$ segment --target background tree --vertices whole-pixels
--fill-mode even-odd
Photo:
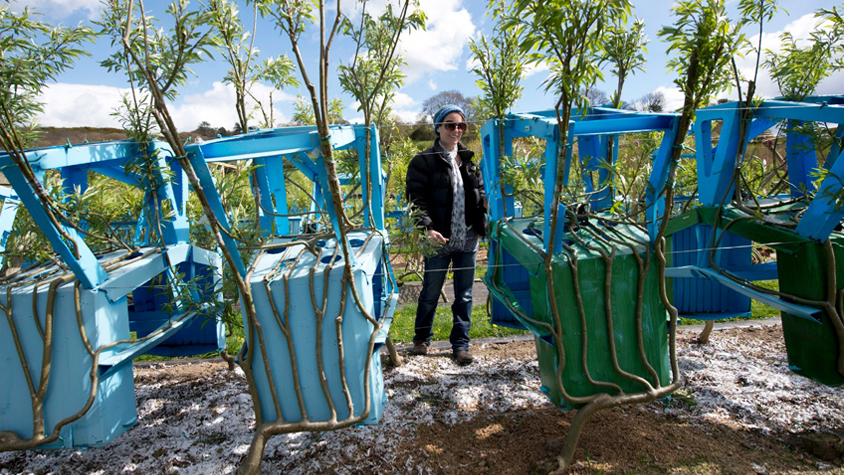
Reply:
[[[460,107],[466,114],[466,120],[471,124],[477,120],[473,99],[465,97],[463,94],[456,90],[446,90],[438,93],[430,97],[423,102],[420,114],[425,117],[430,117],[431,121],[436,111],[443,106],[449,104],[454,104]]]
[[[604,91],[597,88],[593,85],[587,87],[582,89],[579,93],[586,99],[586,103],[591,106],[598,106],[610,103],[610,98]]]
[[[633,108],[639,111],[661,112],[665,111],[666,105],[666,100],[664,94],[659,91],[652,91],[647,93],[634,103]]]
[[[209,137],[213,137],[218,131],[212,127],[210,123],[206,121],[202,121],[197,127],[194,132],[202,136]]]
[[[409,128],[408,137],[412,140],[418,142],[431,142],[436,138],[436,134],[432,125],[432,119],[428,118],[424,115],[420,115],[420,119],[417,121],[405,124]]]

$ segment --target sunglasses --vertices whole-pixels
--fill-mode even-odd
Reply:
[[[444,126],[447,131],[453,131],[457,129],[462,132],[466,131],[468,126],[466,122],[458,122],[460,123],[452,122],[444,122],[440,125]]]

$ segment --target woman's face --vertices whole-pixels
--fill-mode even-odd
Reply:
[[[437,131],[439,135],[442,146],[447,150],[452,150],[460,140],[465,130],[465,124],[464,117],[458,112],[451,112],[442,121],[442,123],[438,126]],[[449,130],[447,129],[453,126],[453,130]],[[464,124],[461,126],[457,126],[457,124]]]

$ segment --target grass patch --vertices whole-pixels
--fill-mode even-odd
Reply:
[[[470,333],[470,339],[527,334],[527,331],[512,329],[491,324],[485,305],[473,306],[471,318],[472,322]],[[413,341],[417,304],[406,304],[396,310],[391,326],[389,335],[395,343],[409,343]],[[437,309],[434,320],[434,333],[433,340],[449,340],[452,324],[452,315],[450,305],[442,304]]]

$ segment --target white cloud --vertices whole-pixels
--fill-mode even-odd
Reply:
[[[88,126],[95,127],[121,127],[120,121],[110,115],[121,102],[122,95],[129,92],[129,88],[122,88],[100,85],[91,85],[56,83],[45,88],[40,99],[44,104],[44,110],[38,120],[43,126],[66,127]]]
[[[395,115],[396,115],[404,122],[415,122],[420,112],[419,102],[409,95],[400,92],[395,95],[392,103],[392,107]]]
[[[841,94],[841,84],[844,84],[844,71],[837,71],[837,72],[828,77],[820,83],[815,93],[817,95],[834,95]]]
[[[399,92],[395,94],[391,106],[394,115],[398,116],[401,121],[406,122],[414,122],[417,118],[419,114],[419,103],[407,94]],[[363,117],[360,112],[356,110],[360,103],[356,101],[346,109],[350,113],[344,118],[349,122],[355,124],[359,124],[363,123]]]
[[[206,121],[215,127],[223,126],[230,130],[238,120],[234,106],[236,95],[232,86],[215,81],[210,90],[197,94],[186,95],[176,106],[171,106],[171,113],[178,129],[186,131],[194,130],[200,122]],[[253,86],[252,93],[267,106],[269,99],[270,87],[259,83]],[[293,101],[295,98],[289,94],[276,90],[273,94],[273,103]],[[276,124],[289,122],[289,120],[278,108],[273,107],[273,119]],[[260,118],[260,111],[254,111],[254,119],[250,120],[250,125],[257,125]],[[247,99],[247,109],[251,111],[254,101]]]
[[[810,33],[816,30],[818,26],[818,20],[812,12],[804,15],[785,26],[782,30],[763,34],[761,48],[763,55],[760,62],[765,62],[766,56],[765,50],[770,50],[779,54],[781,48],[780,35],[784,32],[789,32],[796,41],[799,46],[807,46]],[[771,78],[767,69],[760,65],[756,87],[756,94],[765,97],[775,97],[780,95],[777,85]],[[736,57],[736,64],[744,78],[753,78],[756,61],[756,53],[751,53],[742,58]],[[831,84],[840,84],[841,74],[836,74],[822,82],[816,92],[818,94],[835,92],[840,94],[840,86],[834,92]],[[754,47],[758,46],[760,37],[757,33],[748,39]],[[732,99],[737,99],[737,92],[734,87],[731,95]],[[747,88],[744,84],[743,91]]]
[[[358,24],[362,10],[362,4],[356,1],[351,3],[351,8],[346,8],[347,4],[342,8],[343,14],[347,16],[353,23]],[[387,0],[368,0],[366,3],[366,7],[368,12],[371,16],[376,17],[385,11]],[[327,2],[328,10],[335,11],[335,2]]]
[[[405,109],[411,107],[418,106],[419,102],[409,95],[405,93],[398,92],[395,95],[392,102],[392,107],[395,109]]]
[[[541,62],[539,63],[531,63],[525,66],[523,77],[526,78],[530,77],[536,74],[545,72],[549,70],[549,68],[546,62]]]
[[[26,6],[35,11],[43,14],[47,17],[53,20],[61,20],[77,12],[81,11],[86,14],[88,19],[98,19],[102,6],[100,0],[17,0],[12,0],[12,8],[17,11],[21,10]]]
[[[465,67],[466,71],[470,71],[470,72],[481,65],[480,61],[473,55],[471,55],[466,61]]]
[[[434,90],[438,90],[438,86],[436,82],[432,79],[429,79],[427,85],[429,89]]]
[[[42,125],[60,127],[76,127],[80,126],[103,127],[121,127],[120,122],[111,114],[121,102],[121,96],[130,89],[109,86],[57,83],[45,88],[40,100],[45,103],[44,111],[39,120]],[[207,121],[213,126],[231,128],[236,121],[236,113],[234,107],[235,93],[233,88],[220,82],[214,82],[211,89],[199,94],[186,95],[175,105],[170,105],[170,111],[177,128],[182,131],[193,131],[201,121]],[[256,84],[253,88],[253,93],[266,104],[269,100],[270,87],[262,84]],[[293,96],[276,90],[273,94],[273,103],[293,101]],[[289,120],[278,108],[274,106],[273,117],[276,124],[285,123]],[[260,112],[256,111],[255,118],[249,124],[257,124]],[[251,108],[253,101],[247,101],[247,107]]]
[[[420,0],[420,6],[426,13],[428,17],[426,30],[416,30],[402,36],[401,45],[407,65],[404,69],[407,78],[405,82],[409,84],[429,73],[457,70],[459,61],[469,40],[475,33],[476,28],[468,11],[461,6],[462,2],[458,0],[446,2],[439,0]]]
[[[419,110],[404,110],[394,109],[394,113],[402,122],[407,123],[413,123],[417,122],[420,112]]]
[[[360,101],[353,101],[350,105],[346,107],[344,113],[342,117],[350,123],[356,124],[360,124],[364,123],[364,118],[361,111],[358,111],[358,107],[360,107],[361,103]]]
[[[684,102],[684,98],[683,94],[677,86],[664,86],[664,85],[656,88],[653,92],[658,93],[662,93],[665,99],[665,111],[676,111],[682,108]]]

